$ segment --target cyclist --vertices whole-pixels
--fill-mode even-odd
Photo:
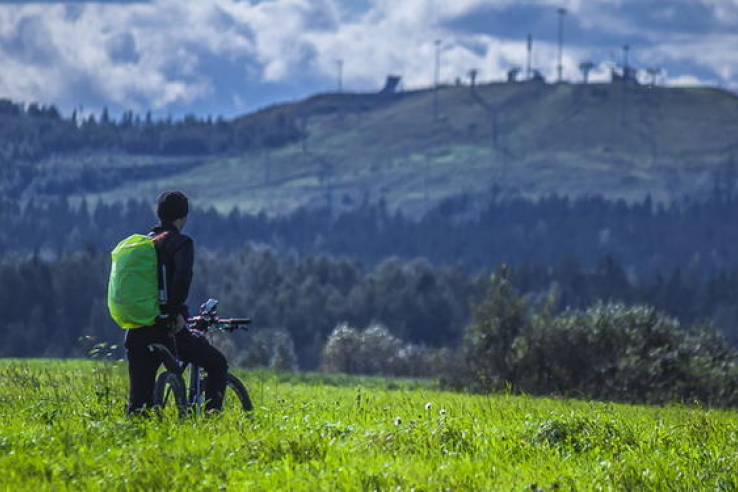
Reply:
[[[202,334],[187,327],[186,323],[189,313],[186,303],[191,283],[194,257],[193,239],[181,233],[187,221],[189,207],[187,198],[181,191],[169,191],[161,194],[158,200],[157,213],[160,223],[150,231],[149,236],[159,237],[157,250],[161,267],[160,283],[167,294],[166,303],[161,306],[162,317],[153,325],[127,330],[125,344],[129,373],[130,386],[128,412],[138,414],[153,406],[153,393],[157,371],[162,361],[158,354],[149,350],[148,345],[155,343],[165,345],[183,361],[195,363],[207,372],[207,383],[205,389],[206,411],[217,411],[221,409],[228,368],[226,360],[222,353],[210,344]]]

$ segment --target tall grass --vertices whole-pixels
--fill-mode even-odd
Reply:
[[[437,391],[430,382],[248,372],[242,374],[255,402],[255,411],[247,416],[234,411],[212,418],[126,418],[123,413],[127,383],[123,363],[79,361],[0,361],[0,490],[527,490],[738,490],[738,430],[735,412],[683,406],[646,407],[504,395],[476,396]]]

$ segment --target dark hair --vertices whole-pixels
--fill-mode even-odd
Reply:
[[[161,222],[172,222],[176,220],[187,216],[189,210],[187,197],[180,191],[168,191],[161,194],[158,199],[157,210],[157,215]]]

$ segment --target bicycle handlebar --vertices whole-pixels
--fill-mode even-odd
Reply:
[[[204,331],[227,331],[231,332],[241,328],[246,330],[245,326],[251,323],[251,318],[219,318],[216,316],[207,316],[199,315],[188,319],[187,322],[190,327]]]
[[[251,318],[218,318],[217,311],[218,301],[211,298],[200,306],[200,314],[187,319],[186,321],[189,327],[200,330],[205,332],[210,331],[227,331],[232,332],[239,328],[246,329],[243,325],[247,325],[251,323]]]
[[[252,323],[250,318],[228,318],[226,319],[219,319],[218,322],[221,323],[225,323],[235,325],[244,325]]]

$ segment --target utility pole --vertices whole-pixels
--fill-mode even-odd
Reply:
[[[531,76],[532,53],[532,35],[528,33],[527,40],[527,52],[526,75],[526,80],[530,80]]]
[[[433,117],[434,121],[438,121],[438,115],[439,111],[438,104],[438,96],[440,80],[440,63],[441,45],[441,41],[442,40],[438,39],[434,41],[435,47],[435,58],[434,81],[434,87],[433,110]]]
[[[629,83],[630,72],[629,63],[629,56],[630,46],[626,44],[622,46],[623,54],[623,69],[621,85],[621,122],[622,126],[626,126],[627,87]]]
[[[624,44],[622,48],[623,52],[623,75],[624,79],[625,79],[629,72],[629,55],[630,47],[628,44]]]
[[[301,148],[303,157],[306,157],[308,153],[308,132],[307,134],[308,126],[308,118],[306,115],[301,118]]]
[[[337,78],[337,82],[338,92],[341,93],[343,92],[343,70],[344,60],[342,59],[338,59],[337,62],[338,74]]]
[[[559,8],[557,11],[559,15],[558,36],[558,58],[557,73],[558,73],[557,80],[560,84],[563,80],[563,39],[564,17],[568,11],[564,8]]]

